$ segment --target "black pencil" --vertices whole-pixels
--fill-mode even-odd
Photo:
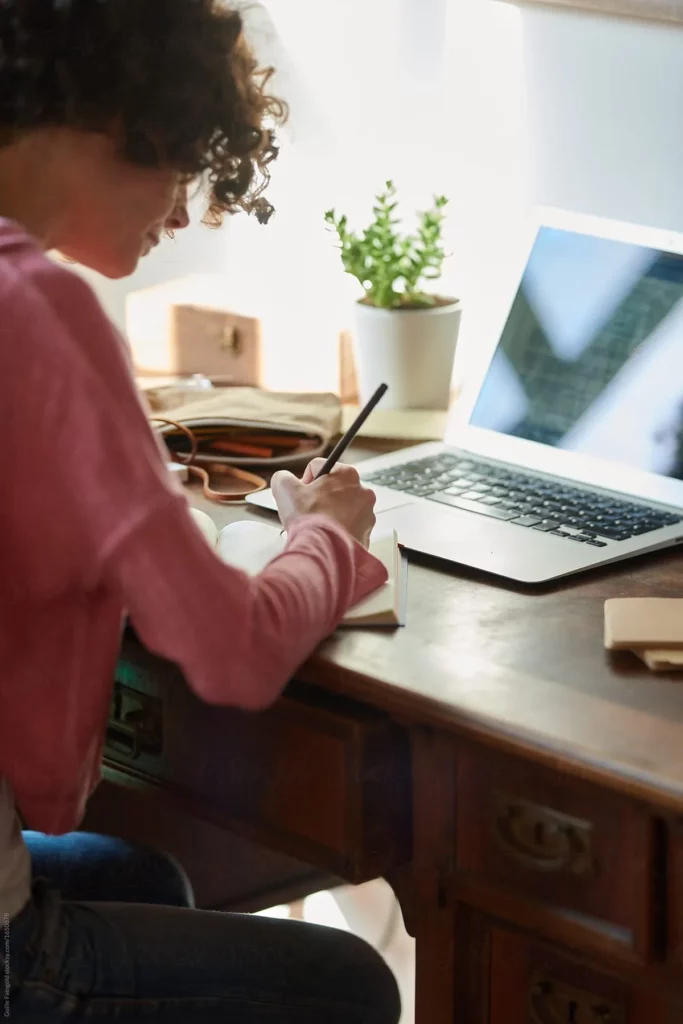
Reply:
[[[388,389],[388,385],[383,383],[377,389],[357,417],[349,429],[340,440],[329,455],[320,471],[314,479],[318,479],[331,471],[349,446],[368,417],[377,405]]]

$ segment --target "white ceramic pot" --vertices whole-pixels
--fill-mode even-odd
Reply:
[[[382,402],[382,408],[407,409],[448,409],[454,358],[460,325],[461,309],[459,301],[422,310],[386,310],[357,302],[355,309],[355,351],[361,404],[366,401],[380,383],[387,382],[389,390]]]

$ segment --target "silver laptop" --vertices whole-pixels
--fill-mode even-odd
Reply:
[[[538,583],[683,542],[683,236],[559,211],[545,211],[526,254],[502,332],[455,404],[445,444],[424,444],[362,463],[361,474],[376,490],[378,524],[395,527],[405,549],[526,583]],[[251,503],[273,509],[270,491],[252,497]]]

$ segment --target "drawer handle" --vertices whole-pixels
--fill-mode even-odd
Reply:
[[[223,328],[219,345],[220,350],[224,352],[229,352],[235,356],[240,354],[242,346],[240,333],[235,325],[226,325]]]
[[[119,753],[132,760],[136,760],[143,754],[157,756],[161,754],[163,747],[163,727],[162,704],[159,698],[144,694],[116,681],[107,726],[105,747],[111,753]]]
[[[625,1024],[625,1014],[623,1008],[607,1002],[596,995],[553,980],[543,975],[537,974],[532,979],[529,1007],[529,1024]]]
[[[106,737],[106,746],[112,752],[120,753],[132,760],[139,758],[143,751],[140,732],[136,729],[117,722],[110,721],[107,726]]]
[[[592,826],[590,822],[568,816],[549,808],[500,794],[496,800],[494,832],[498,843],[505,853],[518,864],[530,870],[553,873],[567,873],[578,876],[590,876],[594,871],[592,852]]]

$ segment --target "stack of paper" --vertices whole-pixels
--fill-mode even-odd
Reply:
[[[654,671],[683,670],[683,599],[673,598],[619,598],[605,601],[604,638],[605,648],[613,650],[630,650],[636,654]]]

